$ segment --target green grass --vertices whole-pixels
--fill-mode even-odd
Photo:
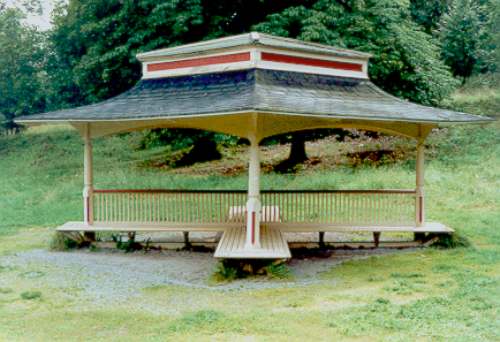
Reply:
[[[282,287],[260,290],[218,291],[172,286],[157,287],[145,290],[136,298],[103,306],[94,305],[76,289],[49,287],[43,280],[49,270],[29,269],[29,273],[2,264],[2,256],[36,248],[48,248],[54,226],[69,220],[81,220],[82,160],[82,143],[74,131],[64,127],[31,129],[19,136],[0,137],[0,281],[0,340],[194,340],[332,340],[388,340],[393,341],[426,340],[481,341],[499,340],[500,274],[500,124],[496,122],[485,126],[460,126],[434,133],[428,142],[426,172],[427,217],[453,227],[470,242],[472,246],[449,249],[432,248],[347,262],[322,274],[325,283],[294,288]],[[95,141],[95,181],[97,187],[243,189],[247,186],[244,172],[231,176],[186,170],[179,172],[158,168],[144,168],[142,163],[162,150],[135,151],[137,136],[113,136]],[[262,180],[264,188],[412,188],[415,180],[412,143],[402,139],[390,142],[407,151],[408,159],[374,168],[367,166],[353,168],[340,164],[330,169],[307,169],[296,175],[265,174]],[[465,104],[476,111],[498,113],[498,90],[490,90],[497,95],[485,98],[474,92],[458,93],[453,100],[457,108]],[[241,163],[244,157],[235,149],[224,152],[231,163]]]

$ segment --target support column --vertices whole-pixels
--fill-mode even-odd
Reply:
[[[250,142],[249,155],[249,169],[248,192],[248,198],[246,206],[247,219],[246,228],[246,239],[245,248],[249,249],[260,248],[260,223],[261,213],[260,190],[260,152],[257,137],[254,135],[249,138]]]
[[[417,144],[416,170],[416,226],[421,227],[425,225],[424,197],[424,142],[424,138],[419,138]]]
[[[84,222],[88,225],[93,225],[93,170],[92,147],[90,127],[90,124],[86,124],[83,135],[84,141],[84,186],[83,190],[84,208]]]

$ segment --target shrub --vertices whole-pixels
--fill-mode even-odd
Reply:
[[[452,234],[442,234],[438,235],[439,239],[434,243],[432,245],[433,247],[444,248],[457,248],[461,247],[465,248],[473,246],[472,245],[469,239],[460,234],[456,232]]]
[[[220,262],[217,266],[213,276],[214,280],[219,281],[231,281],[240,278],[239,274],[238,273],[238,268],[228,263],[225,260]]]
[[[122,236],[120,235],[112,235],[112,240],[116,243],[116,247],[117,249],[125,251],[126,253],[133,252],[139,250],[143,248],[141,244],[136,242],[135,239],[135,233],[129,233],[128,235],[128,239],[125,241],[122,240]]]
[[[270,264],[269,266],[265,267],[266,274],[270,277],[273,278],[282,279],[286,279],[291,277],[291,273],[290,270],[286,264],[280,261],[279,263],[275,262]]]
[[[58,251],[63,251],[71,249],[78,248],[79,247],[79,243],[75,240],[70,238],[64,234],[60,232],[56,232],[53,236],[50,242],[49,247],[51,250]]]
[[[251,276],[262,275],[270,277],[268,278],[282,279],[289,278],[291,274],[289,269],[285,262],[281,260],[243,260],[227,259],[221,261],[218,265],[213,276],[214,280],[219,281],[233,281],[231,280],[246,278]]]
[[[33,300],[41,298],[42,294],[40,291],[27,291],[20,294],[21,298],[25,300]]]

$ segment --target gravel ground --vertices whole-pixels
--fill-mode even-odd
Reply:
[[[33,250],[6,256],[0,256],[0,268],[14,270],[19,277],[28,278],[33,287],[61,289],[67,291],[76,290],[95,303],[126,300],[135,296],[140,296],[143,289],[156,286],[172,285],[190,288],[201,288],[216,291],[226,291],[305,286],[323,281],[319,275],[344,261],[389,253],[401,253],[401,251],[379,249],[375,250],[337,250],[329,258],[292,259],[288,265],[293,275],[292,280],[282,281],[260,277],[238,280],[233,282],[217,285],[210,284],[209,279],[217,264],[211,253],[179,251],[152,251],[147,253],[139,252],[127,254],[119,251],[103,251],[93,252],[86,250],[67,252],[55,252],[44,250]],[[0,287],[9,287],[11,272],[0,274]]]

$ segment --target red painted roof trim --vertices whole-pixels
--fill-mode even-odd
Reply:
[[[250,52],[244,52],[232,54],[206,57],[184,60],[165,62],[155,63],[147,65],[147,72],[156,71],[168,70],[191,67],[204,66],[218,64],[222,64],[246,61],[250,61]]]
[[[266,52],[262,52],[261,59],[265,61],[277,62],[293,64],[321,67],[326,68],[347,70],[354,71],[362,71],[363,66],[362,64],[345,62],[334,61],[311,58],[300,57]]]

